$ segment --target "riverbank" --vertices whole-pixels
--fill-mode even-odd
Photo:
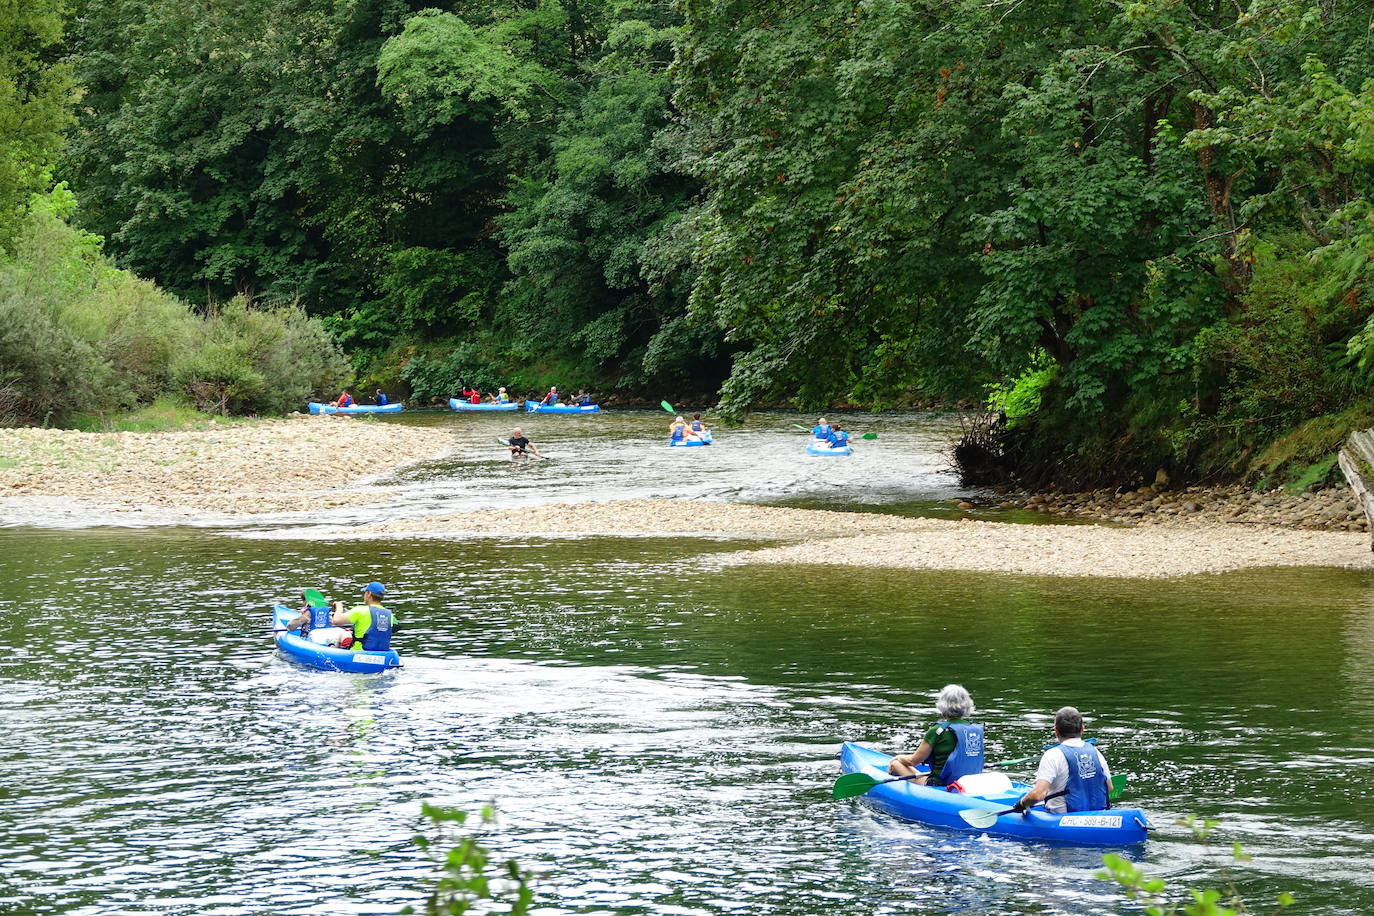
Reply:
[[[681,536],[791,542],[714,556],[709,562],[727,564],[814,565],[951,570],[1075,577],[1169,578],[1271,566],[1313,566],[1367,568],[1372,565],[1368,537],[1354,532],[1304,531],[1198,522],[1176,526],[1027,525],[962,519],[957,521],[737,504],[648,499],[475,511],[358,525],[275,532],[268,536],[312,538],[438,537],[442,538],[552,536]]]
[[[1260,492],[1238,485],[1173,489],[1148,487],[1122,492],[1108,490],[1062,493],[1054,492],[993,498],[969,508],[1022,509],[1067,518],[1079,518],[1131,525],[1193,526],[1200,524],[1240,524],[1327,531],[1368,531],[1367,519],[1348,488],[1331,488],[1294,494],[1281,489]]]
[[[312,511],[385,502],[386,492],[361,486],[383,473],[408,464],[440,456],[451,446],[453,435],[447,430],[357,420],[353,417],[295,417],[173,432],[140,433],[132,432],[91,433],[39,428],[0,429],[0,517],[8,521],[22,519],[39,525],[48,518],[108,525],[135,520],[164,523],[180,520],[204,520],[206,512],[228,518],[271,513]]]

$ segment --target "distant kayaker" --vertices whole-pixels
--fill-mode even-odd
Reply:
[[[551,386],[550,390],[539,402],[540,406],[550,406],[558,404],[559,400],[558,390],[556,386]]]
[[[521,428],[517,427],[513,431],[509,441],[509,448],[512,458],[523,457],[528,453],[532,453],[536,457],[543,458],[536,447],[523,433]]]
[[[381,604],[385,591],[382,583],[374,581],[362,588],[363,604],[349,608],[342,602],[336,602],[331,620],[334,626],[345,629],[346,634],[340,638],[337,644],[340,648],[356,650],[379,651],[388,651],[395,622],[392,613]]]
[[[571,403],[577,406],[591,406],[592,402],[591,395],[583,390],[572,399]]]
[[[389,399],[385,393],[381,389],[377,389],[375,402],[377,406],[387,406],[389,403]]]
[[[694,413],[691,421],[689,425],[692,434],[698,438],[703,438],[708,428],[702,419],[700,413]]]
[[[817,425],[812,429],[812,434],[815,439],[820,440],[829,441],[831,433],[831,428],[825,417],[820,417]]]
[[[675,419],[670,426],[670,441],[675,442],[681,441],[685,439],[687,434],[687,424],[683,417],[679,415]]]
[[[971,697],[962,685],[952,684],[943,688],[936,702],[936,710],[942,718],[926,730],[915,753],[892,758],[887,770],[894,776],[911,776],[917,773],[916,766],[925,763],[930,763],[930,775],[918,775],[910,781],[922,786],[943,787],[968,774],[982,772],[984,764],[984,726],[967,720],[976,711]]]
[[[1023,812],[1049,795],[1066,789],[1068,794],[1045,801],[1046,810],[1052,814],[1104,810],[1110,807],[1109,795],[1111,774],[1105,759],[1095,746],[1082,741],[1084,726],[1082,714],[1075,707],[1065,706],[1055,713],[1054,732],[1059,743],[1044,752],[1036,771],[1034,785],[1013,807]]]
[[[331,402],[331,406],[345,408],[355,406],[355,402],[352,396],[344,389],[337,400]]]
[[[509,403],[509,399],[505,387],[500,387],[496,395],[490,395],[489,398],[491,403],[502,404]]]
[[[843,430],[842,426],[838,423],[833,426],[829,441],[832,448],[843,448],[849,444],[849,434]]]

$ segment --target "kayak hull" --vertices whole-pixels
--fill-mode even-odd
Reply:
[[[449,405],[454,411],[485,411],[490,412],[497,411],[501,412],[518,410],[520,405],[514,402],[502,403],[485,403],[475,404],[461,401],[455,398],[450,398]]]
[[[708,430],[703,437],[699,439],[670,440],[669,446],[675,448],[684,448],[708,446],[712,444],[712,434]]]
[[[374,413],[400,413],[403,409],[403,403],[383,405],[358,405],[342,408],[316,402],[309,402],[308,407],[309,413],[317,415],[330,414],[352,415]]]
[[[525,405],[526,411],[531,412],[572,414],[599,413],[600,409],[599,405],[578,406],[565,404],[542,405],[538,401],[526,400]]]
[[[1140,808],[1125,808],[1057,815],[1035,808],[1024,815],[1004,814],[990,827],[981,829],[970,826],[959,815],[959,810],[974,809],[998,811],[1010,808],[1031,786],[1014,782],[1010,791],[984,797],[964,794],[902,782],[876,786],[862,797],[870,806],[900,818],[965,833],[1082,846],[1126,846],[1146,841],[1148,820]],[[847,741],[841,751],[841,768],[844,773],[862,772],[878,780],[890,778],[886,768],[891,759],[888,755]]]
[[[823,440],[813,440],[808,445],[806,450],[808,454],[822,456],[838,456],[836,457],[849,456],[852,452],[852,448],[847,445],[840,448],[834,448],[827,445],[823,444]]]
[[[355,651],[317,644],[303,637],[299,629],[286,632],[278,632],[274,634],[278,649],[291,660],[320,669],[356,673],[377,673],[402,666],[400,657],[393,649],[381,652],[363,650]],[[282,605],[275,605],[273,617],[273,628],[280,631],[297,613]]]

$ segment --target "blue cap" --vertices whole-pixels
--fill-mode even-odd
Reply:
[[[384,586],[380,582],[374,581],[364,587],[362,591],[367,592],[379,597],[383,595],[385,590]]]

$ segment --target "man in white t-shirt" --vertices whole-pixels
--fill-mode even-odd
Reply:
[[[1104,810],[1109,807],[1110,770],[1105,759],[1095,747],[1082,741],[1083,719],[1077,708],[1065,706],[1056,712],[1054,730],[1059,743],[1045,751],[1037,768],[1034,786],[1014,805],[1018,811],[1025,811],[1050,795],[1064,791],[1064,795],[1048,799],[1044,804],[1050,814]]]

